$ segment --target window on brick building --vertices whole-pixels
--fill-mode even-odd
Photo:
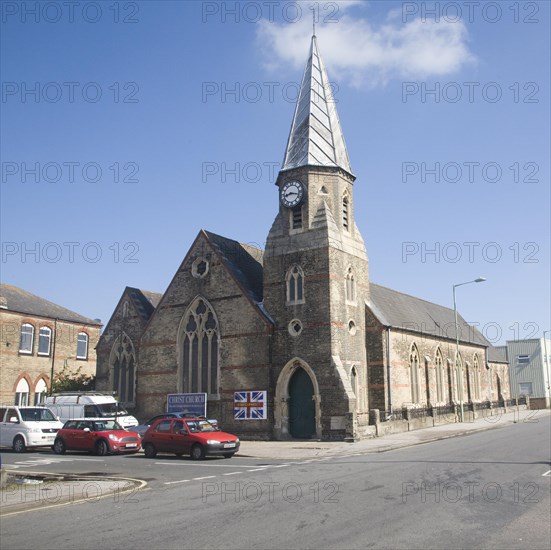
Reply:
[[[76,359],[88,359],[88,334],[84,332],[80,332],[77,337],[77,348]]]
[[[302,207],[300,207],[295,210],[292,210],[290,213],[291,229],[294,230],[302,229],[303,227],[303,214]]]
[[[440,348],[438,348],[436,354],[435,359],[436,381],[436,386],[437,402],[441,402],[445,401],[445,373],[442,354]]]
[[[478,357],[475,353],[473,360],[472,379],[472,389],[473,399],[480,400],[481,396],[481,380],[480,369]]]
[[[417,348],[414,343],[411,348],[409,359],[410,374],[411,392],[411,398],[413,403],[419,403],[420,397],[420,364],[419,353]]]
[[[219,391],[218,357],[219,345],[219,332],[218,323],[213,308],[203,298],[197,298],[188,309],[182,320],[179,336],[179,345],[181,352],[181,385],[184,392],[191,393],[204,392],[211,395],[216,395]]]
[[[32,354],[33,349],[34,335],[34,325],[26,323],[21,326],[20,341],[19,352],[26,354]]]
[[[47,390],[47,385],[44,379],[40,378],[36,384],[34,392],[34,405],[39,405],[43,403]]]
[[[288,305],[304,303],[304,274],[300,266],[294,265],[289,270],[286,277],[287,297],[287,303]]]
[[[50,356],[51,341],[52,331],[49,327],[41,327],[39,332],[38,355]]]
[[[135,401],[135,374],[136,362],[134,346],[132,341],[127,334],[123,332],[117,339],[113,346],[110,358],[110,366],[113,372],[112,376],[113,386],[113,390],[117,395],[119,401],[126,404],[131,403]]]
[[[345,286],[346,292],[346,301],[350,303],[356,303],[356,282],[352,268],[353,267],[349,267],[346,276],[346,282]]]
[[[345,230],[349,230],[349,198],[347,194],[345,194],[342,201],[342,221],[343,227]]]
[[[15,393],[15,406],[29,406],[29,396],[30,390],[28,382],[23,378],[18,382]]]

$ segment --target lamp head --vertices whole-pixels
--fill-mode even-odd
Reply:
[[[486,281],[486,278],[485,277],[480,277],[476,279],[473,281],[476,283],[478,283]]]

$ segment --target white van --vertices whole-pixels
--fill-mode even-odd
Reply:
[[[116,418],[117,422],[124,428],[128,428],[138,425],[137,419],[131,415],[117,402],[113,396],[97,392],[63,392],[46,397],[43,404],[51,410],[54,415],[59,417],[61,421],[65,422],[77,418]]]
[[[0,407],[0,446],[5,447],[12,447],[15,452],[23,452],[28,448],[52,446],[58,431],[63,425],[47,408],[40,406],[33,407],[27,406],[22,407],[16,406]]]

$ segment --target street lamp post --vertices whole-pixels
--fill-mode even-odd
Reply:
[[[544,365],[546,365],[547,384],[547,388],[549,395],[549,405],[551,408],[551,374],[549,358],[547,354],[546,334],[551,333],[548,329],[547,331],[543,331],[544,354]]]
[[[467,284],[484,282],[487,278],[481,277],[477,278],[477,279],[470,281],[453,285],[453,293],[454,315],[455,325],[456,347],[456,354],[455,365],[456,370],[459,358],[459,335],[458,318],[456,302],[456,288]],[[460,407],[460,422],[464,422],[464,411],[463,388],[463,368],[462,363],[460,366],[458,379],[459,379]]]

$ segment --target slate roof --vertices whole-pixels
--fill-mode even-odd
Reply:
[[[10,311],[53,319],[57,319],[86,325],[103,326],[100,322],[81,315],[17,287],[5,284],[0,284],[0,303],[3,309]]]
[[[163,295],[159,293],[143,290],[127,286],[126,291],[132,300],[136,308],[140,315],[144,320],[148,320],[151,316],[161,299]]]
[[[370,283],[371,299],[367,304],[380,322],[386,326],[455,340],[455,329],[454,310],[446,307],[372,283]],[[459,338],[460,342],[488,347],[491,345],[476,328],[470,325],[458,314]]]
[[[488,350],[488,361],[493,362],[508,363],[507,352],[507,346],[495,346],[489,345]]]
[[[208,240],[217,251],[228,268],[251,300],[258,304],[262,302],[263,292],[263,252],[261,249],[229,239],[205,230],[203,231]]]

